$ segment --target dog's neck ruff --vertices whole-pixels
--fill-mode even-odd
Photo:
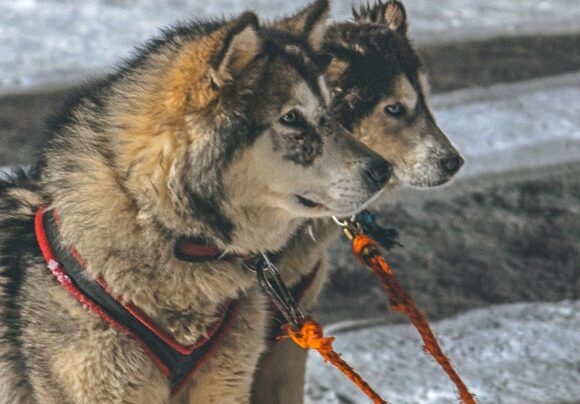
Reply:
[[[212,353],[219,347],[236,319],[238,311],[238,301],[232,301],[225,304],[218,320],[208,328],[208,337],[202,337],[191,346],[183,346],[153,323],[138,307],[111,295],[104,281],[90,278],[83,267],[83,260],[76,251],[66,249],[59,240],[57,216],[54,211],[43,207],[38,210],[35,219],[35,231],[38,244],[48,267],[62,286],[77,300],[112,326],[135,340],[147,355],[169,380],[172,394],[176,394],[187,382],[195,371],[201,367]]]

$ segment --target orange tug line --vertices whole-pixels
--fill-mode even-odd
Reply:
[[[368,267],[372,269],[389,296],[389,304],[393,310],[406,314],[409,319],[418,331],[423,341],[425,351],[429,353],[440,365],[456,386],[459,392],[460,398],[464,404],[476,404],[476,400],[452,366],[450,361],[441,349],[437,340],[429,325],[425,316],[418,308],[413,299],[402,287],[391,268],[389,266],[380,252],[377,242],[368,236],[362,234],[354,237],[353,241],[353,249],[355,256],[363,261]]]
[[[349,378],[363,392],[376,404],[387,404],[364,380],[349,364],[344,361],[338,353],[333,350],[332,344],[335,339],[334,337],[324,337],[322,327],[315,321],[308,319],[301,324],[301,328],[297,331],[287,324],[283,325],[282,329],[296,344],[305,349],[315,349],[325,360],[333,365]]]

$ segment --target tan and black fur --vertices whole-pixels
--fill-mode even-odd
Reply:
[[[450,180],[464,163],[461,156],[438,126],[427,104],[428,88],[427,75],[407,36],[407,19],[403,4],[395,0],[385,2],[381,0],[373,5],[367,5],[353,10],[354,21],[333,24],[327,32],[323,48],[331,59],[326,75],[333,98],[332,116],[359,139],[393,164],[393,175],[380,199],[387,200],[392,190],[399,186],[429,187],[443,184]],[[306,312],[314,304],[328,275],[327,248],[340,234],[336,224],[328,220],[316,220],[301,228],[282,252],[277,255],[277,263],[289,285],[295,284],[321,261],[321,266],[314,283],[302,301],[302,307]],[[254,387],[255,401],[259,403],[302,403],[306,352],[293,346],[290,340],[272,345],[260,364]],[[283,29],[294,30],[299,28],[309,8],[294,17],[274,24]]]
[[[0,402],[17,403],[248,403],[252,377],[266,337],[267,309],[253,275],[237,261],[183,262],[173,256],[173,241],[183,236],[202,238],[226,252],[247,255],[279,250],[308,218],[350,214],[368,205],[389,179],[391,166],[340,128],[327,113],[329,98],[318,60],[326,25],[327,3],[320,0],[301,29],[292,33],[261,27],[251,12],[231,21],[186,24],[172,29],[140,50],[138,55],[105,82],[71,102],[66,112],[50,126],[52,136],[33,175],[0,182]],[[76,249],[86,263],[86,276],[104,279],[113,295],[137,306],[181,344],[190,345],[206,333],[227,300],[240,299],[240,314],[220,347],[196,373],[187,389],[178,397],[170,398],[168,381],[133,340],[113,328],[69,295],[47,269],[34,239],[33,218],[41,204],[58,211],[61,244]]]

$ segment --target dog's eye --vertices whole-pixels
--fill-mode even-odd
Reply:
[[[303,116],[302,115],[298,110],[294,109],[284,114],[279,120],[281,124],[288,126],[298,126],[302,125],[305,121]]]
[[[391,104],[386,106],[385,108],[385,112],[390,115],[396,117],[400,117],[404,115],[405,115],[406,111],[405,107],[402,104],[398,103],[394,103],[396,104]]]

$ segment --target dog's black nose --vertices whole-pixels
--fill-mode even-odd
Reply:
[[[441,164],[445,171],[450,175],[454,175],[461,168],[464,163],[464,161],[462,157],[458,155],[454,155],[441,160]]]
[[[374,158],[368,163],[365,171],[368,177],[374,185],[378,186],[379,189],[387,183],[391,176],[393,172],[393,168],[391,164],[387,161],[381,158]]]

